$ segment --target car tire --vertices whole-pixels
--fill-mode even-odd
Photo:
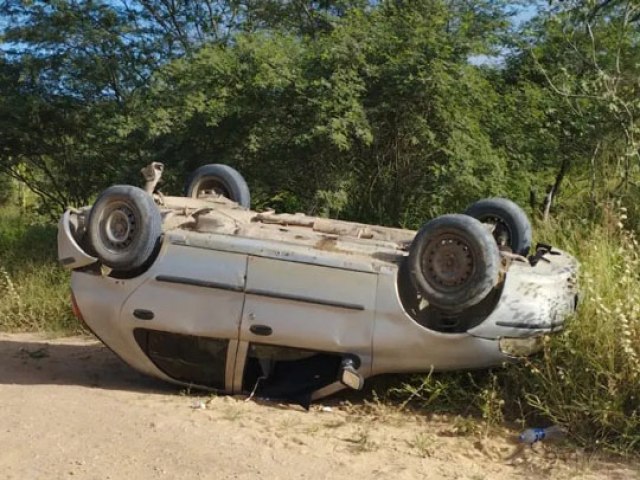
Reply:
[[[417,291],[430,305],[450,311],[460,311],[475,305],[484,299],[498,282],[500,271],[500,254],[496,243],[488,229],[478,220],[469,216],[460,214],[451,214],[438,217],[426,223],[418,232],[411,245],[408,261],[410,279]]]
[[[203,190],[211,190],[233,201],[246,208],[250,208],[250,193],[248,185],[242,175],[236,170],[226,165],[218,164],[210,164],[199,167],[191,174],[187,182],[186,191],[186,197],[197,198],[202,194]]]
[[[479,220],[481,223],[489,223],[495,225],[493,232],[494,237],[499,246],[508,245],[514,253],[525,256],[528,254],[532,243],[532,229],[531,224],[526,214],[522,208],[512,201],[504,198],[488,198],[476,202],[469,206],[464,213]]]
[[[151,258],[155,251],[162,232],[162,221],[160,212],[151,196],[138,187],[123,185],[116,185],[103,190],[91,209],[88,221],[87,232],[90,248],[98,259],[105,265],[118,272],[125,273],[138,270]]]

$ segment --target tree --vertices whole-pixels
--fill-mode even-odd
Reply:
[[[504,156],[493,148],[486,120],[495,112],[496,98],[489,74],[468,62],[469,55],[491,49],[485,38],[496,38],[505,25],[504,17],[492,3],[474,5],[475,16],[456,2],[420,2],[400,8],[389,1],[370,11],[354,9],[324,35],[300,37],[289,34],[247,34],[236,37],[235,44],[206,46],[193,56],[171,62],[158,76],[150,103],[156,110],[148,121],[164,160],[179,169],[189,169],[206,157],[232,164],[246,172],[258,198],[285,201],[286,207],[312,212],[329,208],[322,202],[339,203],[328,210],[362,220],[415,225],[428,216],[452,207],[461,208],[478,195],[505,192]]]
[[[178,57],[191,58],[202,45],[218,46],[235,43],[234,36],[243,31],[253,32],[273,26],[302,35],[319,31],[350,8],[350,2],[258,2],[248,1],[124,0],[116,2],[85,0],[75,2],[2,0],[0,10],[6,21],[1,25],[2,37],[0,120],[3,124],[4,147],[0,153],[0,170],[24,182],[37,193],[48,210],[57,211],[69,204],[86,203],[98,190],[115,181],[136,182],[138,169],[158,154],[153,143],[149,143],[145,121],[149,104],[145,101],[152,79],[163,65]]]
[[[533,138],[532,146],[548,144],[547,154],[541,157],[543,168],[548,170],[549,182],[543,205],[546,214],[563,186],[570,188],[569,195],[580,202],[576,207],[580,215],[597,213],[600,207],[615,197],[626,198],[630,207],[635,207],[634,179],[637,175],[638,161],[638,87],[636,81],[640,57],[636,46],[640,36],[634,24],[639,7],[635,2],[616,1],[597,4],[574,2],[557,5],[548,12],[539,16],[521,38],[528,40],[510,61],[507,77],[514,91],[525,85],[543,92],[544,118],[541,127],[554,134],[544,142],[539,138]],[[534,137],[538,131],[531,129]]]

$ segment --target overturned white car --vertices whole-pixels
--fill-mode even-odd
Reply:
[[[542,336],[560,329],[577,304],[577,261],[569,255],[542,244],[529,256],[532,229],[524,212],[510,200],[488,199],[473,203],[464,214],[443,215],[426,223],[418,232],[300,215],[250,211],[249,189],[240,173],[225,165],[205,165],[192,174],[184,198],[152,193],[163,168],[159,163],[146,168],[147,190],[131,186],[113,186],[104,191],[91,207],[67,210],[60,221],[58,238],[59,260],[72,271],[73,310],[108,347],[137,370],[172,382],[230,393],[249,393],[298,401],[304,404],[345,387],[361,388],[365,378],[378,374],[489,367],[538,350]]]

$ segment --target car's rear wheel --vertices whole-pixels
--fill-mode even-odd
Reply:
[[[513,252],[522,255],[527,255],[532,243],[532,230],[530,222],[526,214],[522,208],[510,200],[502,198],[491,198],[478,201],[469,206],[464,213],[479,220],[482,223],[491,225],[494,238],[499,246],[509,246]]]
[[[237,203],[246,208],[250,208],[250,193],[248,185],[242,175],[236,170],[226,165],[218,164],[209,164],[200,167],[191,174],[187,182],[186,193],[187,197],[197,198],[213,194],[223,196]]]
[[[487,228],[474,218],[460,214],[442,215],[426,223],[418,232],[412,243],[408,259],[409,275],[418,293],[431,305],[451,311],[461,311],[482,301],[498,282],[500,270],[500,255],[495,241]]]
[[[162,232],[162,223],[160,211],[155,204],[153,198],[143,190],[133,186],[117,185],[108,188],[102,192],[92,207],[89,217],[87,230],[90,247],[101,262],[112,269],[123,273],[130,272],[140,269],[152,256]]]

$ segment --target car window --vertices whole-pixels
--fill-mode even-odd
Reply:
[[[225,371],[229,340],[221,339],[198,336],[193,336],[146,329],[135,329],[134,334],[137,342],[148,357],[163,373],[176,380],[222,390],[225,388]]]

